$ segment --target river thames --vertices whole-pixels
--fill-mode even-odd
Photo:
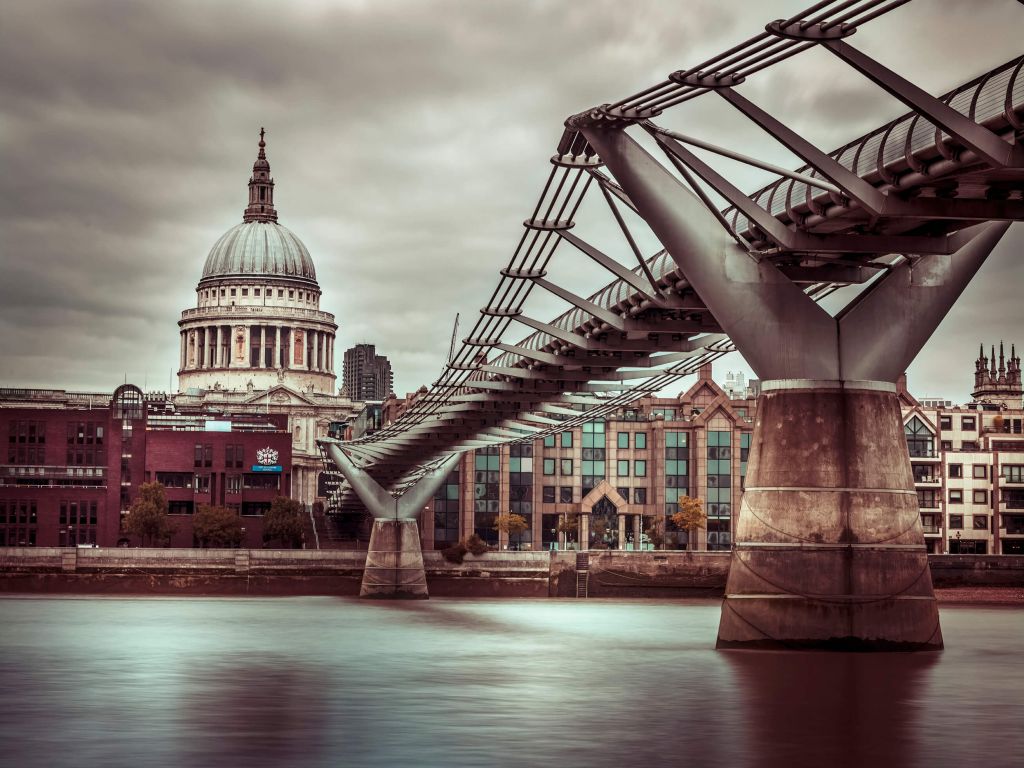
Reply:
[[[932,654],[863,654],[715,652],[719,601],[433,600],[422,602],[367,602],[337,598],[222,599],[217,598],[0,598],[0,764],[14,768],[73,766],[615,766],[638,765],[735,766],[1019,766],[1024,764],[1024,663],[1024,608],[996,606],[944,606],[941,615],[947,650]]]

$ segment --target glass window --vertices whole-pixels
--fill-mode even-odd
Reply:
[[[983,479],[987,477],[987,465],[981,465],[977,464],[972,466],[972,474],[973,478]]]
[[[617,447],[620,449],[629,449],[629,432],[618,432],[617,437]]]
[[[543,475],[555,475],[555,459],[549,458],[543,458]]]
[[[951,478],[963,478],[963,466],[960,464],[950,464],[948,467],[948,476]]]
[[[629,460],[617,460],[617,475],[620,477],[629,477]]]
[[[647,448],[647,436],[645,432],[636,432],[634,436],[634,447],[637,449],[643,450]]]
[[[634,473],[636,477],[646,477],[646,464],[647,464],[646,460],[635,460],[634,463]]]
[[[542,486],[542,501],[545,503],[555,503],[556,497],[556,488],[553,486]]]
[[[988,522],[988,515],[973,515],[972,520],[973,530],[983,530],[987,531],[989,527]]]
[[[561,434],[561,438],[560,443],[562,448],[571,448],[573,445],[573,433],[570,431],[562,431]]]
[[[573,488],[570,486],[566,487],[559,487],[559,503],[573,503]]]
[[[573,459],[560,459],[560,474],[564,476],[571,476],[573,473]]]
[[[961,421],[962,429],[965,431],[974,431],[976,428],[976,420],[974,416],[964,416]]]
[[[905,436],[907,441],[910,457],[929,457],[934,455],[934,436],[924,422],[915,415],[905,425]]]
[[[949,489],[949,503],[959,504],[963,502],[963,491],[960,489]]]
[[[551,448],[555,447],[555,434],[548,434],[543,437],[543,446],[546,448]]]
[[[617,487],[616,490],[623,499],[625,501],[628,503],[630,499],[630,489],[627,487]]]
[[[945,430],[952,430],[952,420],[951,416],[940,416],[940,429]]]
[[[972,499],[973,503],[978,504],[987,504],[988,498],[987,490],[982,489],[980,490],[974,490],[972,493]]]
[[[647,504],[647,489],[642,487],[638,488],[634,488],[632,492],[634,503],[639,504]]]
[[[963,529],[963,514],[950,514],[949,517],[949,529]]]

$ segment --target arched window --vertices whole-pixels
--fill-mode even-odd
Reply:
[[[142,391],[136,385],[125,384],[116,389],[112,397],[113,417],[117,419],[136,420],[143,418],[144,398]]]
[[[918,417],[914,415],[905,425],[905,433],[910,457],[931,457],[935,456],[934,443],[934,435],[924,422]]]

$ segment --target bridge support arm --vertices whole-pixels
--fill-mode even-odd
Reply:
[[[758,261],[736,243],[704,204],[623,130],[583,126],[583,132],[692,285],[759,376],[766,379],[803,377],[838,379],[838,362],[834,354],[837,337],[833,319],[772,264]],[[771,344],[763,343],[766,338],[773,339]]]
[[[455,453],[446,458],[439,466],[422,477],[401,496],[396,499],[382,487],[364,470],[356,466],[338,445],[331,443],[326,446],[326,452],[353,489],[361,501],[376,519],[414,519],[434,494],[454,467],[460,457],[460,453]]]

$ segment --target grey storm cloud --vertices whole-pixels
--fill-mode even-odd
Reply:
[[[0,345],[4,385],[108,390],[125,378],[156,389],[173,386],[179,312],[195,303],[194,289],[207,252],[219,235],[240,220],[259,127],[265,124],[281,221],[305,241],[316,263],[325,308],[338,316],[340,348],[369,340],[392,359],[400,392],[434,380],[446,355],[456,311],[468,319],[486,300],[535,203],[566,115],[632,93],[753,34],[771,19],[791,15],[809,2],[610,0],[584,3],[447,1],[197,2],[39,0],[6,5],[0,27],[0,193]],[[858,45],[934,92],[943,91],[1020,53],[1021,5],[1013,0],[918,0],[858,32]],[[976,343],[1013,339],[1023,324],[1017,289],[1024,281],[1019,225],[996,252],[910,370],[915,392],[965,398]],[[835,147],[901,113],[901,106],[816,50],[757,75],[746,86],[752,96],[823,146]],[[688,131],[783,164],[799,163],[710,98],[675,116]],[[738,176],[750,190],[767,180],[745,170]]]

